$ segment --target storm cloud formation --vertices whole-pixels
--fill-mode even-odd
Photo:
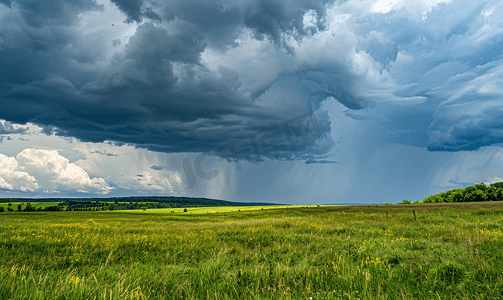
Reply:
[[[62,1],[45,1],[43,5],[21,0],[0,1],[0,119],[19,124],[30,122],[44,128],[45,132],[92,142],[113,141],[164,152],[209,152],[228,158],[230,143],[239,137],[245,139],[243,147],[253,149],[252,136],[311,112],[315,118],[319,132],[298,140],[295,149],[279,156],[273,150],[263,156],[275,159],[302,159],[309,163],[325,161],[335,144],[331,137],[331,121],[323,106],[325,101],[338,101],[347,108],[346,115],[359,120],[377,120],[381,141],[422,147],[435,151],[473,150],[502,142],[503,7],[500,1],[466,1],[427,3],[415,1],[380,1],[371,6],[355,1],[346,2],[305,0],[179,1],[166,2],[113,0],[105,4],[90,0]],[[102,15],[117,8],[123,13],[123,22],[135,28],[129,36],[117,36]],[[243,157],[253,160],[251,150]]]
[[[10,122],[0,121],[0,135],[20,134],[24,134],[26,131],[26,129],[21,127],[17,128],[15,128],[12,124],[8,123]]]

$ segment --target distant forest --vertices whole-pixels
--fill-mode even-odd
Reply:
[[[499,183],[494,183],[487,186],[482,183],[471,186],[465,188],[461,188],[453,189],[448,191],[433,195],[427,197],[423,199],[423,203],[443,203],[466,202],[493,201],[503,201],[503,182],[497,182]]]
[[[202,207],[225,206],[258,206],[279,205],[274,203],[240,202],[233,202],[229,201],[204,198],[176,197],[162,197],[151,196],[147,197],[124,197],[102,198],[43,198],[37,199],[15,198],[0,198],[0,202],[6,202],[10,203],[15,202],[59,202],[59,209],[54,210],[60,210],[66,207],[66,210],[113,210],[136,209],[143,209],[189,207]],[[22,211],[36,211],[29,206]]]

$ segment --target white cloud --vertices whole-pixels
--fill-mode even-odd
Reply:
[[[392,10],[394,7],[399,1],[400,0],[379,0],[374,6],[374,7],[373,11],[375,12],[386,13]]]
[[[46,188],[59,190],[76,191],[82,193],[108,194],[114,188],[109,186],[103,178],[90,178],[87,172],[82,168],[73,163],[69,163],[68,159],[62,156],[55,150],[31,149],[26,149],[17,155],[17,161],[19,164],[19,168],[35,176]]]
[[[29,191],[32,192],[38,190],[38,184],[35,178],[29,174],[25,172],[18,170],[18,163],[14,157],[8,157],[4,154],[0,154],[0,189],[6,189],[12,191],[21,191],[25,192]]]
[[[493,184],[491,183],[503,182],[503,179],[496,176],[491,177],[493,178],[487,178],[487,181],[483,183],[487,185]]]
[[[442,3],[446,3],[448,4],[452,2],[452,0],[391,0],[379,0],[374,6],[372,11],[385,14],[393,10],[397,9],[405,8],[411,11],[418,11],[424,14],[428,13],[434,8],[438,7],[438,4]]]

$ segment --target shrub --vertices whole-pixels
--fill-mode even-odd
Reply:
[[[32,206],[31,203],[28,203],[25,209],[23,210],[28,212],[32,211],[35,211],[35,207]]]
[[[188,211],[187,208],[186,209],[185,207],[183,212],[187,212]]]
[[[412,204],[420,204],[420,201],[419,200],[415,200]]]
[[[4,207],[0,207],[0,212],[4,212],[5,211]]]

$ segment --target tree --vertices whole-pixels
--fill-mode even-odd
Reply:
[[[35,211],[35,207],[30,204],[32,203],[28,203],[25,209],[23,210],[28,212],[32,211]]]
[[[453,198],[453,202],[463,202],[464,198],[465,189],[454,189],[451,194]]]
[[[502,188],[503,188],[503,182],[496,182],[498,183],[494,183],[490,184],[491,187]]]
[[[0,207],[0,212],[4,212],[5,211],[4,207]]]
[[[454,190],[450,190],[444,193],[443,201],[449,203],[458,202],[462,202],[464,197],[462,191],[462,189],[452,189]]]
[[[493,193],[493,201],[503,201],[503,189],[499,188],[497,188]]]
[[[20,213],[22,210],[22,206],[20,203],[17,208],[17,209]]]
[[[188,211],[187,208],[184,208],[184,212],[187,212]]]
[[[436,195],[431,195],[423,199],[423,203],[442,203],[443,201],[443,199],[441,195],[439,194],[434,194]]]
[[[485,184],[481,183],[477,184],[476,183],[475,187],[477,190],[486,191],[488,188]]]
[[[483,190],[471,190],[470,192],[466,193],[465,197],[465,201],[470,202],[486,201],[487,200],[487,196]]]
[[[499,189],[493,186],[489,186],[487,190],[486,191],[487,201],[497,201],[497,191],[501,189]]]

